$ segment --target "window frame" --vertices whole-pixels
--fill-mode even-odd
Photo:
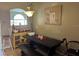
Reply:
[[[22,25],[22,26],[28,25],[27,18],[24,18],[24,16],[22,14],[16,14],[14,15],[13,20],[10,20],[10,24],[11,26],[14,25],[14,26],[21,26]],[[15,19],[16,16],[20,17],[21,16],[22,17],[25,19]],[[24,24],[21,22],[23,20]],[[20,16],[17,15],[20,15]],[[18,20],[18,21],[17,21]],[[21,20],[21,21],[20,20]],[[17,23],[16,23],[17,22]]]

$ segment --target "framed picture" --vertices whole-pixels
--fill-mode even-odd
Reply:
[[[56,25],[61,24],[61,20],[62,12],[62,6],[60,5],[56,5],[54,6],[53,6],[45,8],[46,21],[44,22],[47,24],[55,24]]]

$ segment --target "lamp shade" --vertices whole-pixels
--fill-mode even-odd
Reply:
[[[28,17],[32,17],[34,13],[34,11],[26,11],[25,13]]]

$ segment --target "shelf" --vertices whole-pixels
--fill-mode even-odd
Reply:
[[[15,32],[17,33],[13,33],[13,39],[12,43],[13,41],[13,46],[14,48],[19,47],[17,46],[21,44],[28,43],[26,41],[26,39],[27,41],[26,36],[28,32]]]

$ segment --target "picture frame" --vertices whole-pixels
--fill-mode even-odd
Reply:
[[[60,25],[61,24],[62,16],[62,5],[59,4],[57,5],[45,8],[45,13],[46,17],[45,24],[49,24],[52,25],[52,24],[56,25]]]

